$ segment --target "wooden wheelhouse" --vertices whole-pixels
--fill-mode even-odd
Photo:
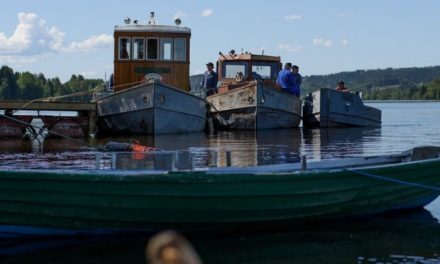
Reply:
[[[123,90],[142,83],[147,83],[154,80],[185,91],[189,91],[190,85],[189,81],[190,45],[191,30],[186,27],[179,27],[180,20],[176,20],[176,26],[162,25],[157,25],[154,19],[153,11],[150,16],[150,20],[147,25],[141,25],[136,22],[131,23],[127,17],[125,26],[115,26],[114,33],[114,83],[115,91]]]

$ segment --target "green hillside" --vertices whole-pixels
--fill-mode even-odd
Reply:
[[[371,70],[359,70],[351,72],[343,72],[326,75],[316,75],[306,76],[303,78],[302,93],[303,95],[321,88],[335,88],[337,83],[342,80],[351,91],[362,91],[365,99],[415,99],[420,100],[427,99],[440,100],[438,81],[433,81],[440,76],[440,66],[433,66],[431,67],[423,67],[401,68],[395,69],[391,68]]]

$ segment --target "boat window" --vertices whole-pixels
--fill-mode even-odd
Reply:
[[[145,47],[144,42],[146,41],[142,38],[133,38],[133,59],[136,60],[142,60],[144,59]]]
[[[150,60],[157,60],[158,58],[158,39],[156,38],[147,38],[147,59]]]
[[[252,65],[252,79],[276,79],[278,71],[277,72],[278,67],[277,63],[270,62],[272,63],[266,62],[260,62],[257,64]]]
[[[252,67],[252,79],[276,79],[277,71],[277,64],[275,63],[263,63],[259,62],[261,63],[255,63]]]
[[[119,38],[119,59],[122,60],[129,60],[130,58],[131,51],[130,49],[131,47],[130,38]]]
[[[160,59],[163,60],[172,60],[173,43],[173,39],[171,38],[161,38],[160,41],[160,48],[161,46],[160,53]]]
[[[174,60],[177,61],[186,61],[186,39],[184,38],[175,38],[174,41]]]
[[[239,72],[243,73],[244,76],[247,76],[246,65],[247,67],[246,63],[242,63],[236,62],[238,63],[229,63],[225,64],[224,69],[225,74],[224,75],[223,77],[228,78],[235,78],[236,76]]]

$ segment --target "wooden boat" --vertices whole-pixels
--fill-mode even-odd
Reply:
[[[218,74],[221,84],[218,89],[218,93],[207,97],[210,107],[211,113],[215,118],[217,128],[224,129],[248,129],[255,130],[298,127],[301,119],[301,102],[299,98],[283,91],[275,86],[276,77],[281,67],[280,61],[280,57],[262,55],[246,54],[236,54],[232,52],[228,55],[221,54],[217,64]]]
[[[381,111],[378,109],[364,105],[362,100],[358,93],[346,92],[324,88],[310,94],[304,99],[303,114],[303,127],[343,127],[352,126],[377,127],[381,125]]]
[[[98,133],[103,134],[111,133],[128,134],[155,134],[195,132],[204,130],[206,121],[206,104],[204,100],[189,93],[189,73],[190,43],[191,29],[179,26],[181,20],[176,20],[176,26],[157,25],[152,11],[149,23],[145,25],[138,24],[126,19],[126,26],[115,26],[114,35],[115,40],[114,57],[114,93],[96,97],[98,121]]]
[[[258,167],[235,167],[213,168],[203,171],[140,170],[136,171],[118,170],[70,171],[38,170],[0,170],[0,224],[2,228],[17,227],[47,228],[51,232],[83,231],[98,232],[111,232],[135,230],[226,228],[253,225],[268,225],[278,222],[290,223],[374,214],[389,211],[423,207],[438,197],[440,193],[440,147],[420,147],[399,154],[358,158],[310,162],[273,165]]]

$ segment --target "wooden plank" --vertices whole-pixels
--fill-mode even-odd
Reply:
[[[92,102],[62,102],[58,101],[54,102],[43,102],[39,101],[33,102],[27,105],[26,105],[30,101],[16,101],[0,100],[0,109],[11,109],[34,110],[44,110],[67,111],[96,111],[96,103]]]

